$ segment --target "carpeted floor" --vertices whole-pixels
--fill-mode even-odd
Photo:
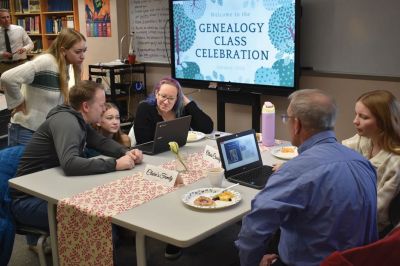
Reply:
[[[147,244],[147,258],[148,266],[198,266],[202,265],[213,266],[238,266],[240,265],[235,247],[233,241],[236,239],[240,229],[239,225],[235,224],[208,238],[191,247],[184,249],[181,257],[173,261],[165,259],[164,254],[165,243],[152,239],[148,239]],[[24,236],[17,235],[15,241],[12,257],[9,263],[10,266],[39,266],[38,258],[36,254],[29,250],[26,245]],[[136,259],[133,235],[127,233],[124,238],[120,240],[120,245],[117,249],[117,266],[129,266],[136,265]],[[47,265],[52,266],[51,255],[47,255]]]

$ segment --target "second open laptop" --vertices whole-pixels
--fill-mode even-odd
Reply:
[[[188,132],[190,128],[191,116],[185,116],[172,120],[159,122],[157,123],[154,138],[155,140],[141,144],[134,147],[142,151],[144,154],[153,155],[169,150],[169,142],[174,141],[178,143],[180,147],[185,145],[187,141]]]
[[[259,189],[263,189],[270,175],[273,173],[271,166],[263,165],[262,159],[260,153],[254,130],[249,130],[218,138],[217,139],[217,143],[223,168],[225,169],[225,176],[229,181],[239,183],[243,185]]]

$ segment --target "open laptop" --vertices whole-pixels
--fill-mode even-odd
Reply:
[[[187,141],[188,132],[190,128],[191,116],[189,115],[172,120],[159,122],[157,123],[154,138],[155,140],[141,144],[134,147],[142,151],[144,154],[153,155],[169,150],[169,142],[173,141],[177,142],[180,147],[185,145]]]
[[[225,177],[230,181],[239,183],[243,185],[258,189],[263,189],[269,177],[273,172],[271,166],[263,165],[259,149],[254,130],[248,130],[242,132],[217,138],[217,143],[223,168],[225,169]]]

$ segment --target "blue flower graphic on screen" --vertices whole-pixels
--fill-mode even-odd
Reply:
[[[195,20],[203,16],[204,13],[206,8],[206,0],[191,0],[183,3],[184,10],[186,15],[190,18],[194,20]]]
[[[225,81],[225,79],[224,75],[220,74],[214,70],[212,73],[212,76],[207,75],[206,78],[206,80],[214,81],[212,80],[219,81]]]
[[[275,85],[281,85],[280,82],[279,70],[268,68],[262,67],[256,70],[255,77],[254,83],[256,84]]]
[[[269,30],[268,34],[270,38],[271,42],[278,50],[286,53],[293,54],[294,52],[295,28],[295,8],[293,4],[287,5],[281,7],[274,11],[269,21]]]
[[[183,62],[182,63],[179,68],[179,71],[177,71],[176,75],[178,78],[193,79],[200,79],[197,77],[202,77],[202,75],[200,72],[200,68],[197,63],[193,62],[185,62],[187,61]]]
[[[258,0],[247,0],[249,1],[244,1],[243,3],[243,7],[246,8],[250,5],[250,7],[255,8],[256,4],[256,2],[260,1]]]
[[[196,29],[194,20],[190,19],[185,13],[182,5],[177,5],[174,11],[173,15],[175,23],[174,28],[175,26],[174,46],[175,44],[175,57],[177,61],[177,65],[180,65],[180,53],[186,51],[193,45],[196,35],[195,31]]]
[[[278,60],[273,64],[272,69],[277,70],[278,73],[280,78],[280,85],[290,87],[294,86],[294,74],[293,76],[294,70],[294,62],[292,59],[284,60],[286,59],[281,59],[279,60]]]
[[[223,0],[211,0],[212,3],[216,3],[220,5],[221,6],[223,6]]]
[[[263,0],[263,5],[266,10],[272,11],[280,7],[280,6],[292,4],[293,0]]]

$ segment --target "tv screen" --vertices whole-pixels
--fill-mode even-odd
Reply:
[[[178,80],[182,85],[197,88],[201,88],[255,92],[264,94],[287,95],[297,88],[299,71],[298,65],[299,61],[298,36],[300,8],[300,1],[296,0],[170,0],[170,18],[172,62],[172,76]]]

